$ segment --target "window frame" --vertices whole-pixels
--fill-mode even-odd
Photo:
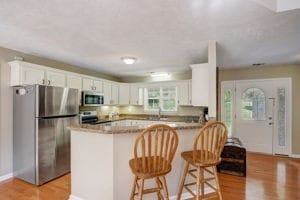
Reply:
[[[239,108],[241,113],[241,120],[246,121],[265,121],[267,118],[266,114],[267,112],[267,102],[266,98],[265,91],[260,88],[256,87],[252,87],[245,89],[241,94],[241,102],[242,100],[241,106],[243,107]],[[262,92],[264,97],[261,99],[264,99],[264,117],[262,118],[253,118],[253,116],[250,116],[252,117],[248,119],[244,118],[243,114],[244,106],[243,108],[244,98],[244,94],[249,90],[251,89],[255,89],[258,90]],[[251,110],[252,114],[253,114],[253,109]],[[253,97],[252,99],[252,104],[253,102]]]
[[[170,85],[166,85],[168,86],[152,86],[144,88],[144,111],[149,112],[158,112],[160,107],[162,112],[169,112],[171,113],[178,112],[178,86]],[[166,88],[175,88],[175,97],[173,98],[164,97],[163,94],[163,89]],[[174,99],[175,103],[174,109],[172,110],[170,110],[164,109],[163,102],[165,100],[167,100]],[[155,108],[153,109],[149,108],[148,100],[150,99],[158,99],[159,101],[159,108]],[[157,98],[149,98],[149,89],[156,89],[159,88],[159,97]]]

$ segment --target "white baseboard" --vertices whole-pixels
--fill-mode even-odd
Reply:
[[[84,199],[71,194],[69,197],[69,200],[84,200]]]
[[[83,199],[78,197],[71,194],[72,195],[70,195],[68,200],[85,200]]]
[[[300,154],[291,154],[290,157],[293,158],[300,158]]]
[[[0,177],[0,182],[3,181],[4,181],[13,177],[13,173],[11,173],[1,176]]]

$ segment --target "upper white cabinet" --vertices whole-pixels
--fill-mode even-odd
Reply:
[[[9,64],[11,68],[11,86],[21,85],[34,84],[45,84],[45,71],[43,68],[39,68],[35,67],[38,66],[33,64],[17,61],[12,61],[14,62],[9,62]]]
[[[209,98],[209,67],[208,63],[205,63],[201,64],[191,65],[192,71],[192,105],[195,106],[208,106]]]
[[[82,90],[82,78],[79,76],[71,74],[68,74],[67,77],[67,87],[77,89]]]
[[[130,105],[143,105],[143,87],[138,85],[139,84],[131,84],[130,87]]]
[[[36,84],[45,85],[57,86],[62,87],[66,87],[66,74],[64,71],[51,69],[35,64],[19,61],[15,61],[11,62],[8,63],[11,67],[11,86],[20,85]]]
[[[83,90],[88,91],[92,91],[103,92],[103,82],[99,80],[88,78],[83,78]]]
[[[189,80],[185,81],[182,81],[178,83],[178,105],[191,105],[191,90],[190,85],[191,85]]]
[[[107,105],[114,105],[119,103],[119,87],[117,83],[107,82],[103,82],[103,86],[104,100],[104,104]]]
[[[130,103],[130,85],[126,83],[121,83],[119,86],[119,104],[122,105],[129,105]]]
[[[48,85],[60,87],[66,87],[66,74],[61,72],[53,71],[46,71],[46,83],[44,84]]]

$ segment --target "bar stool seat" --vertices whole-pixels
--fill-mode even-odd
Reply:
[[[193,155],[194,151],[186,151],[181,153],[182,158],[187,162],[196,167],[205,167],[214,166],[220,163],[221,162],[221,158],[219,158],[214,154],[212,152],[203,150],[204,151],[198,150],[196,152],[196,158],[194,161]],[[201,155],[207,155],[208,158],[204,158],[199,155],[203,154]]]
[[[147,179],[156,177],[163,176],[169,173],[171,170],[172,169],[171,164],[167,163],[167,161],[163,158],[157,158],[153,156],[152,157],[146,158],[146,166],[147,166],[149,162],[151,166],[146,170],[144,169],[143,164],[143,160],[142,158],[132,159],[129,162],[130,167],[133,173],[137,176],[141,178]],[[164,163],[165,163],[166,166],[165,167],[162,165],[154,165],[155,162]]]

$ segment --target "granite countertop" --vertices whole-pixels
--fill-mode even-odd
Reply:
[[[70,127],[69,128],[74,131],[90,132],[104,134],[112,134],[129,133],[133,133],[140,132],[151,125],[147,124],[143,124],[127,125],[113,125],[110,123],[103,123],[101,124],[97,124],[93,125],[89,124],[80,124],[74,125]],[[166,121],[157,121],[157,124],[161,123],[166,124],[170,126],[176,130],[189,129],[199,129],[204,125],[197,123],[176,122]],[[121,118],[117,120],[119,121],[124,120],[142,120],[146,121],[146,119],[137,119]],[[149,120],[148,118],[148,121],[152,121],[153,122],[155,120]]]

